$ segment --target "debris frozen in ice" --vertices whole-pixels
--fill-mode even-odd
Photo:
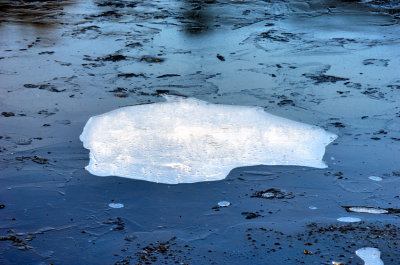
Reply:
[[[314,206],[309,206],[309,209],[312,210],[316,210],[318,208]]]
[[[124,206],[124,204],[120,203],[109,203],[109,207],[112,208],[116,208],[117,209],[125,207]]]
[[[170,184],[220,180],[225,178],[231,169],[242,166],[261,165],[296,165],[320,168],[327,167],[322,160],[326,146],[334,140],[337,136],[320,128],[268,114],[262,108],[213,104],[192,98],[183,98],[167,96],[166,102],[125,107],[97,116],[91,117],[84,128],[80,138],[85,148],[90,149],[90,162],[86,168],[90,173],[100,176],[117,176]]]
[[[370,176],[369,179],[375,181],[382,181],[383,180],[382,177],[376,176]]]
[[[350,222],[348,223],[356,222],[360,222],[361,220],[360,218],[352,217],[341,217],[337,219],[340,222]]]
[[[370,207],[348,207],[347,210],[351,212],[365,213],[378,214],[387,214],[388,212],[387,210],[378,208]]]
[[[220,201],[219,203],[218,201],[218,206],[221,207],[226,207],[230,206],[230,202],[226,201]]]
[[[356,255],[361,258],[364,262],[364,265],[384,265],[384,264],[380,257],[381,256],[381,252],[377,248],[365,247],[366,248],[362,248],[356,251]]]

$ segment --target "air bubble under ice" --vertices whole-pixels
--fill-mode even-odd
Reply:
[[[213,104],[192,98],[167,97],[166,102],[125,107],[97,116],[91,117],[85,126],[80,138],[85,148],[90,149],[90,162],[86,168],[90,173],[100,176],[117,176],[154,182],[171,184],[221,180],[225,178],[233,168],[242,166],[263,165],[294,165],[321,168],[327,167],[322,160],[325,150],[325,146],[334,140],[337,136],[318,127],[297,122],[269,114],[259,107],[238,106]]]

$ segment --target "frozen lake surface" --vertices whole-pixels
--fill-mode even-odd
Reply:
[[[398,1],[226,1],[222,0],[190,1],[108,1],[104,0],[4,1],[0,2],[0,200],[0,264],[312,264],[362,264],[371,251],[360,254],[365,247],[376,248],[384,265],[398,265],[400,258],[399,240],[400,132],[400,34]],[[327,167],[307,167],[303,164],[253,166],[268,158],[262,151],[253,163],[232,163],[233,171],[225,170],[221,180],[172,185],[112,176],[101,178],[84,170],[89,163],[89,151],[83,147],[79,137],[88,119],[118,109],[155,106],[164,102],[164,95],[192,98],[214,105],[232,105],[231,119],[237,106],[256,107],[276,117],[314,126],[339,137],[319,153]],[[193,116],[205,120],[212,116],[205,106]],[[242,145],[246,148],[263,145],[257,137]],[[209,126],[194,130],[188,127],[189,136],[205,131]],[[199,160],[205,164],[210,162],[198,148]],[[214,171],[221,165],[216,159],[207,169]],[[340,217],[350,217],[358,222],[339,222]],[[228,145],[220,144],[217,151],[227,151]]]

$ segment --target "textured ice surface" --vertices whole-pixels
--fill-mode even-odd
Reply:
[[[326,146],[337,136],[317,127],[289,120],[266,113],[262,108],[213,104],[192,98],[167,97],[167,102],[133,106],[121,108],[89,119],[80,137],[84,147],[90,150],[90,162],[86,168],[90,173],[100,176],[117,176],[170,184],[222,180],[235,167],[256,165],[295,165],[322,168],[327,167],[322,160]]]
[[[337,219],[338,221],[343,222],[350,222],[348,223],[356,222],[360,222],[361,220],[360,218],[354,217],[341,217]]]
[[[356,251],[356,255],[358,256],[364,261],[364,265],[384,265],[384,264],[380,257],[381,256],[381,252],[376,248],[366,247],[364,248],[362,248]]]

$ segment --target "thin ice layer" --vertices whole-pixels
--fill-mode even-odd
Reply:
[[[322,160],[326,146],[335,139],[336,135],[327,132],[320,128],[282,118],[266,113],[262,108],[213,104],[192,98],[167,97],[166,102],[127,107],[118,109],[89,119],[80,137],[84,147],[90,150],[90,162],[86,168],[90,173],[100,176],[116,176],[171,184],[221,180],[227,176],[231,169],[242,166],[261,165],[295,165],[322,168],[327,167]]]

